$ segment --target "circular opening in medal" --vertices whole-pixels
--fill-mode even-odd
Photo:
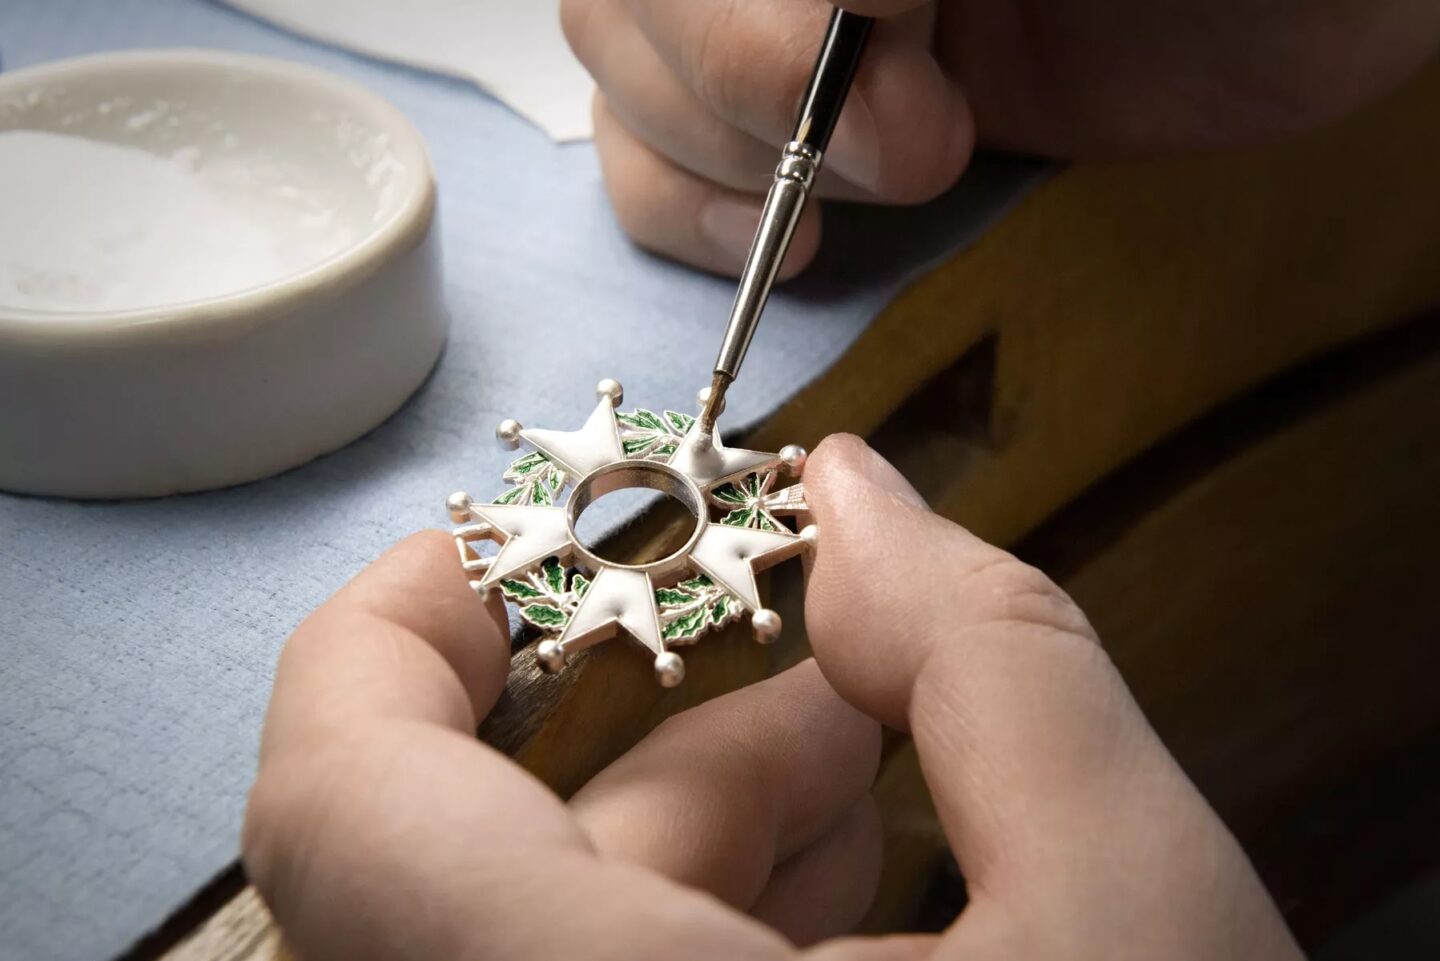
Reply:
[[[619,462],[602,467],[578,481],[566,505],[570,532],[580,557],[593,567],[603,565],[657,573],[687,554],[698,540],[707,520],[703,497],[698,487],[686,476],[666,465],[641,461]],[[602,540],[603,526],[621,516],[632,515],[641,509],[649,511],[654,519],[650,524],[634,526]],[[604,498],[602,510],[588,510]]]

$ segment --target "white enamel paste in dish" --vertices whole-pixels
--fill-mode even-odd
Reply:
[[[354,242],[360,231],[319,191],[254,170],[252,156],[243,163],[223,157],[211,161],[198,147],[182,148],[165,157],[137,148],[44,131],[0,131],[0,305],[40,311],[122,311],[177,304],[230,294],[285,278],[326,260]]]

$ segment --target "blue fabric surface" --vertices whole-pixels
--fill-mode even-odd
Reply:
[[[454,331],[432,380],[389,422],[344,450],[271,480],[216,493],[114,505],[0,497],[0,958],[51,961],[111,958],[155,926],[232,861],[275,655],[294,623],[388,545],[415,528],[444,525],[443,496],[451,490],[498,491],[507,456],[491,439],[496,420],[511,415],[534,427],[577,428],[592,406],[595,381],[611,375],[625,383],[628,404],[689,410],[708,373],[733,284],[653,259],[629,246],[611,219],[590,145],[559,146],[465,83],[377,63],[297,39],[218,5],[192,0],[7,0],[0,4],[0,55],[7,70],[97,50],[151,46],[202,46],[253,52],[308,62],[356,79],[398,104],[429,141],[440,184],[441,220]],[[973,237],[1043,172],[1037,163],[991,160],[978,164],[959,190],[921,211],[832,210],[826,248],[815,271],[775,296],[722,426],[752,424],[829,365],[908,278]]]

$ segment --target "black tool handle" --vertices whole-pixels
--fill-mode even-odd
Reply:
[[[803,98],[792,141],[808,145],[823,154],[827,146],[859,64],[874,18],[835,9],[833,13],[807,89]]]
[[[709,438],[729,385],[737,376],[823,160],[823,156],[858,67],[874,19],[836,9],[833,13],[804,98],[791,142],[786,144],[761,213],[760,223],[745,264],[715,365],[712,383],[699,419],[699,435]]]

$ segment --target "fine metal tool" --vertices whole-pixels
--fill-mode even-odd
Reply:
[[[807,88],[792,137],[785,147],[762,211],[757,232],[739,280],[739,284],[700,419],[701,434],[711,434],[727,389],[736,378],[823,160],[823,156],[858,67],[874,19],[837,9],[830,18],[828,29]]]

